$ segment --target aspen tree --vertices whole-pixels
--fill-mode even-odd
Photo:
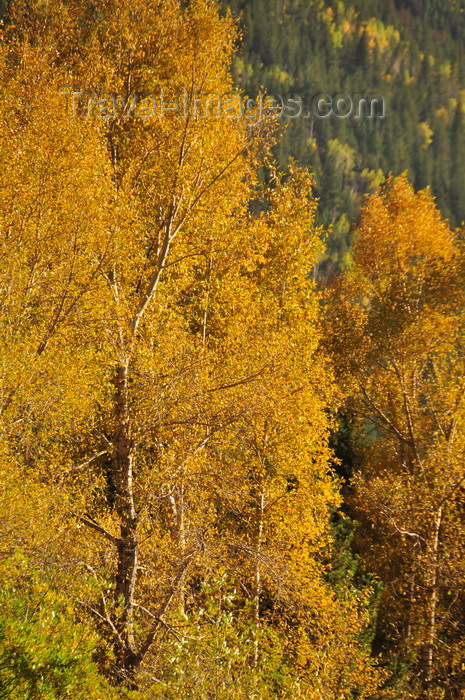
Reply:
[[[447,686],[452,694],[463,687],[458,664],[451,659],[460,655],[460,619],[464,588],[463,547],[459,536],[464,483],[463,469],[465,405],[463,247],[458,235],[441,217],[428,190],[415,193],[405,176],[389,180],[384,188],[366,200],[357,234],[352,268],[334,284],[328,324],[328,340],[341,383],[346,387],[348,410],[352,411],[367,434],[361,471],[355,476],[353,505],[365,525],[361,537],[366,567],[379,575],[385,585],[380,611],[380,635],[384,635],[386,646],[410,661],[412,686],[421,698],[438,698]]]

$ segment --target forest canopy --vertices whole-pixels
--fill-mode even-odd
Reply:
[[[253,106],[231,119],[176,108],[176,95],[229,95],[245,104],[232,72],[239,34],[237,21],[212,0],[56,0],[14,0],[0,33],[0,344],[0,533],[1,537],[0,698],[51,700],[307,698],[313,700],[464,697],[463,635],[464,587],[463,517],[464,387],[464,254],[462,237],[443,217],[428,189],[416,191],[406,175],[390,177],[363,202],[353,250],[342,273],[322,290],[312,273],[325,252],[319,215],[322,181],[292,160],[283,167],[273,154],[281,141],[275,119],[249,119]],[[141,102],[154,91],[170,96],[169,108],[148,118]]]

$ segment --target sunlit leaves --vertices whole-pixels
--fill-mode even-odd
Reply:
[[[364,524],[361,540],[367,567],[377,572],[386,584],[380,611],[386,646],[393,645],[409,652],[419,685],[429,698],[442,685],[448,662],[448,644],[453,648],[457,641],[456,622],[463,593],[463,549],[457,535],[461,520],[465,418],[463,332],[465,298],[463,288],[463,243],[441,218],[429,191],[415,193],[404,176],[389,181],[378,193],[367,198],[356,239],[352,268],[332,286],[327,338],[341,381],[348,391],[347,410],[353,412],[366,436],[362,450],[363,468],[354,478],[356,493],[353,504]],[[450,607],[444,589],[452,585],[451,570],[454,574],[455,603]]]

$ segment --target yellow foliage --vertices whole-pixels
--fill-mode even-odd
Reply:
[[[169,663],[157,653],[173,621],[189,613],[187,602],[200,608],[199,582],[226,576],[241,583],[240,612],[252,610],[251,627],[277,631],[291,661],[297,659],[305,697],[340,697],[349,684],[365,698],[377,684],[370,659],[356,639],[366,624],[366,600],[340,600],[325,580],[325,563],[331,555],[330,514],[341,502],[330,467],[328,410],[337,405],[337,391],[321,348],[319,295],[308,273],[322,251],[310,176],[291,165],[284,179],[267,163],[271,184],[261,193],[254,174],[273,140],[267,128],[249,126],[246,119],[207,118],[178,112],[148,119],[121,109],[103,117],[99,94],[125,102],[158,86],[173,102],[178,92],[222,94],[233,91],[229,68],[235,37],[233,25],[210,0],[177,1],[115,0],[53,2],[18,0],[3,31],[0,60],[3,111],[0,118],[1,189],[0,218],[1,431],[5,450],[0,466],[5,475],[2,507],[9,552],[19,544],[47,571],[65,581],[70,600],[91,616],[100,632],[99,662],[115,683],[133,688],[139,671],[152,665],[163,675]],[[331,149],[345,171],[353,166],[352,151],[335,140]],[[243,654],[252,665],[267,651],[258,644]],[[251,215],[248,205],[262,196],[262,213]]]
[[[463,290],[464,256],[461,241],[442,218],[428,189],[415,193],[405,176],[389,179],[384,187],[366,199],[356,239],[352,267],[332,288],[327,338],[340,379],[347,392],[347,409],[359,417],[358,428],[365,435],[361,448],[364,464],[354,479],[358,516],[364,525],[361,543],[368,568],[386,582],[381,609],[383,629],[392,628],[391,641],[402,655],[411,654],[414,676],[411,681],[439,687],[448,657],[434,640],[453,637],[447,620],[460,616],[459,605],[449,607],[444,591],[465,581],[463,547],[458,536],[463,485],[465,411],[464,392],[465,365],[463,351],[465,298]],[[395,628],[400,620],[408,624]]]

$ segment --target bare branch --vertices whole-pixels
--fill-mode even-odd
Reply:
[[[108,450],[106,449],[105,449],[93,455],[78,465],[77,465],[66,470],[65,471],[64,473],[68,473],[80,470],[87,466],[94,461],[100,457],[106,454],[108,454]]]
[[[86,608],[99,619],[103,621],[109,628],[115,636],[120,644],[121,648],[124,648],[124,642],[118,631],[115,626],[111,619],[105,613],[105,609],[103,614],[88,604],[83,601],[77,601]]]
[[[119,539],[113,535],[111,533],[98,523],[90,516],[85,517],[74,514],[76,517],[88,527],[98,532],[102,535],[113,544],[117,547],[119,543]]]
[[[155,621],[141,646],[137,656],[139,663],[143,660],[155,639],[159,627],[163,622],[161,619],[166,612],[173,598],[177,592],[185,573],[198,550],[197,549],[192,551],[182,559],[172,583],[166,592],[163,600],[156,613],[152,614]]]

